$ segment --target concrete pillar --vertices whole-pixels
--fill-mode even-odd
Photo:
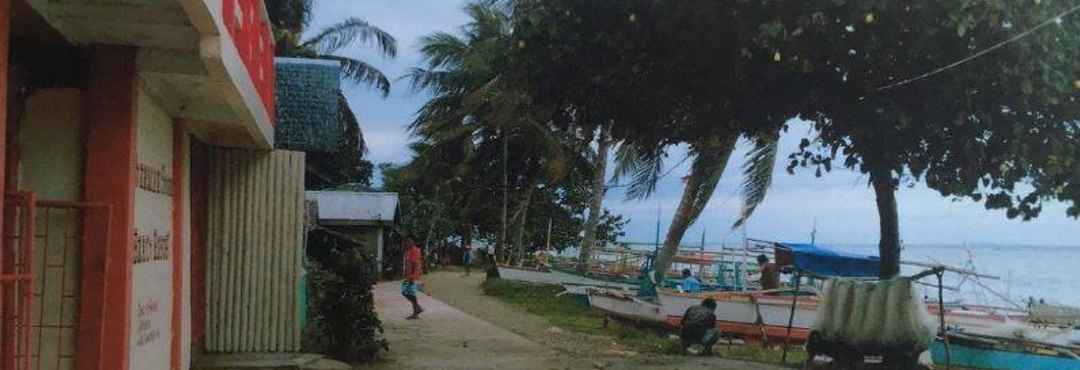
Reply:
[[[80,370],[129,370],[128,347],[131,325],[131,282],[134,221],[134,200],[136,164],[136,84],[135,49],[128,47],[94,45],[91,53],[85,104],[87,129],[87,149],[84,187],[86,201],[110,204],[112,208],[107,234],[87,234],[88,241],[83,250],[83,278],[77,363]]]

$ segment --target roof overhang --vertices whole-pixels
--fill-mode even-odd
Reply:
[[[137,71],[144,86],[173,118],[184,122],[201,139],[214,145],[270,149],[273,143],[274,72],[273,65],[273,40],[266,11],[261,0],[28,0],[29,5],[70,42],[77,45],[104,44],[137,47]]]

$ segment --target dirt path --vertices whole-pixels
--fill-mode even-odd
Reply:
[[[424,279],[424,291],[431,295],[421,295],[420,302],[426,309],[421,320],[404,320],[410,312],[409,304],[398,293],[399,282],[380,283],[375,289],[376,306],[392,349],[374,369],[520,369],[524,370],[573,369],[782,369],[767,365],[700,357],[641,355],[629,353],[610,338],[570,332],[552,326],[544,319],[524,312],[483,294],[479,287],[484,274],[478,273],[466,278],[459,272],[444,271],[427,275]]]

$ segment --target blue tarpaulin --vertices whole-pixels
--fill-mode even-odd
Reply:
[[[778,247],[790,251],[792,264],[796,270],[828,277],[878,277],[880,266],[879,257],[843,252],[817,245],[793,243],[775,243]]]

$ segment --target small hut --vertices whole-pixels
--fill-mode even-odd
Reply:
[[[370,248],[369,252],[376,256],[377,266],[383,266],[384,244],[386,232],[393,229],[397,222],[399,201],[397,193],[375,192],[329,191],[306,191],[307,199],[316,203],[317,227],[326,229],[341,234]]]

